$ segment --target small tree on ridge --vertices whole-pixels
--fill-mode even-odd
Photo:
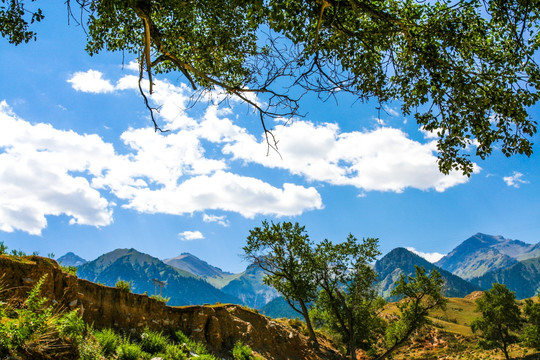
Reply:
[[[519,341],[514,332],[520,330],[522,326],[522,320],[519,307],[516,303],[514,292],[509,291],[506,285],[495,283],[491,289],[485,292],[483,296],[476,301],[477,311],[481,312],[481,317],[474,320],[471,324],[471,328],[473,332],[480,332],[482,339],[479,344],[485,348],[497,348],[503,351],[506,359],[510,359],[508,352],[508,346]]]

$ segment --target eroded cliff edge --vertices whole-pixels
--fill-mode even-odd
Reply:
[[[132,294],[121,290],[93,283],[63,272],[54,260],[37,256],[19,258],[10,256],[0,255],[0,280],[5,290],[1,297],[15,296],[23,298],[36,282],[47,273],[41,293],[58,306],[68,309],[78,308],[84,320],[98,329],[108,327],[128,333],[137,333],[146,327],[166,331],[180,330],[193,339],[205,343],[210,350],[218,355],[227,356],[238,339],[267,359],[341,359],[338,352],[323,344],[317,352],[310,345],[307,337],[293,329],[272,319],[238,305],[222,304],[199,306],[173,307],[167,306],[162,302],[152,299],[145,295]]]

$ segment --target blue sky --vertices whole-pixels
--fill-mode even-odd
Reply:
[[[507,159],[497,149],[489,160],[475,159],[476,171],[469,179],[457,173],[445,176],[437,172],[434,138],[419,130],[412,117],[404,117],[395,103],[379,113],[374,102],[363,104],[345,96],[324,103],[310,96],[301,103],[305,118],[296,118],[287,127],[280,121],[271,124],[279,141],[279,154],[267,151],[258,119],[246,106],[234,100],[216,105],[222,97],[215,92],[194,107],[189,107],[191,92],[178,75],[156,77],[156,93],[150,101],[161,108],[159,122],[171,132],[156,135],[136,86],[137,71],[129,54],[105,53],[90,57],[85,51],[85,32],[74,24],[68,25],[65,7],[45,8],[46,21],[36,26],[39,41],[15,47],[0,38],[0,235],[0,239],[11,249],[61,256],[70,250],[89,260],[117,248],[132,247],[162,259],[189,252],[227,271],[240,272],[247,266],[240,256],[249,230],[264,221],[296,221],[304,225],[313,240],[343,241],[349,232],[358,237],[378,237],[383,254],[398,246],[411,247],[421,252],[445,254],[474,233],[481,232],[534,243],[540,241],[539,146],[532,157],[516,156]],[[537,121],[540,114],[538,105],[529,112]]]

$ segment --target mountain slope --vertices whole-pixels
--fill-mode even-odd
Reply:
[[[205,281],[188,272],[174,268],[147,254],[141,253],[133,249],[117,249],[79,267],[77,275],[82,278],[95,282],[99,282],[112,287],[119,280],[131,281],[133,292],[138,293],[147,292],[154,295],[156,288],[153,278],[166,283],[163,289],[163,297],[170,297],[169,305],[188,305],[220,302],[225,303],[236,303],[240,301],[232,296],[226,294],[213,287]]]
[[[263,314],[272,318],[290,318],[288,319],[302,318],[301,314],[294,310],[282,296],[280,296],[273,299],[261,308],[259,311]]]
[[[211,265],[195,256],[188,253],[184,253],[176,257],[163,260],[164,263],[179,269],[187,271],[200,277],[222,277],[226,275],[231,275],[231,273],[222,271],[221,269]]]
[[[540,258],[535,258],[533,259],[528,259],[517,263],[510,267],[490,272],[480,277],[471,279],[472,283],[486,290],[491,288],[494,282],[504,284],[512,291],[514,291],[517,299],[522,299],[532,297],[538,293],[540,286]]]
[[[71,252],[69,252],[64,255],[58,258],[57,262],[63,266],[71,266],[78,267],[86,263],[88,261]]]
[[[454,257],[446,259],[444,258],[435,264],[450,272],[467,280],[484,275],[488,272],[504,268],[511,266],[517,262],[517,260],[492,248],[480,248],[470,252],[461,252]]]
[[[404,248],[396,248],[375,263],[375,270],[379,276],[379,281],[377,285],[380,295],[389,300],[394,301],[398,299],[390,295],[395,283],[399,278],[401,274],[414,276],[415,272],[415,265],[423,267],[430,273],[434,267],[437,269],[445,281],[443,289],[443,294],[448,297],[463,297],[474,291],[479,290],[478,287],[445,270],[438,267],[419,256],[411,252]]]
[[[246,271],[236,274],[225,272],[218,268],[213,266],[189,253],[185,253],[177,257],[164,260],[164,262],[178,269],[181,269],[201,277],[209,283],[223,292],[233,296],[241,301],[241,304],[257,309],[261,308],[273,299],[279,296],[278,292],[273,288],[263,284],[263,280],[264,274],[260,268],[254,264],[247,267]]]
[[[540,257],[540,243],[537,243],[527,252],[519,255],[515,258],[520,261],[521,261],[529,259],[538,258]]]
[[[260,309],[275,298],[279,296],[279,293],[273,288],[263,283],[264,274],[261,268],[256,264],[252,264],[247,268],[245,272],[241,274],[235,279],[231,281],[221,289],[224,292],[240,299],[243,304],[256,309]]]
[[[470,279],[481,276],[491,271],[506,268],[515,264],[521,259],[536,257],[535,253],[540,253],[540,248],[535,248],[535,245],[525,243],[519,240],[515,240],[507,239],[501,236],[495,236],[478,233],[464,241],[451,252],[436,263],[436,265],[465,279]]]

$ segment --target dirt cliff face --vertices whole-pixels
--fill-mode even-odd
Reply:
[[[267,359],[341,359],[337,352],[326,346],[322,346],[317,352],[309,345],[308,338],[291,328],[253,311],[237,305],[223,304],[208,306],[170,307],[161,302],[150,298],[145,295],[132,294],[118,289],[92,283],[63,272],[54,260],[35,256],[22,258],[0,255],[0,281],[7,291],[1,295],[23,297],[41,277],[47,274],[41,294],[57,305],[66,309],[78,309],[84,320],[98,329],[108,327],[130,333],[139,333],[146,327],[167,332],[180,330],[193,339],[205,343],[210,350],[221,356],[227,356],[238,339]]]

